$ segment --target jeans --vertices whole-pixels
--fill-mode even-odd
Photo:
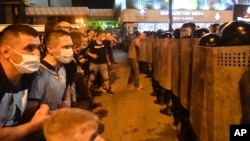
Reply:
[[[138,63],[136,59],[128,59],[128,63],[131,68],[131,71],[129,76],[128,83],[130,84],[134,82],[136,87],[139,87],[139,68]]]

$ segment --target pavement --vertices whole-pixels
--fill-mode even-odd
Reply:
[[[127,54],[123,50],[115,49],[114,48],[113,52],[115,60],[118,63],[113,66],[111,73],[111,79],[112,91],[116,94],[111,95],[101,91],[95,98],[95,102],[100,102],[103,106],[93,110],[94,113],[98,115],[101,121],[99,132],[102,137],[107,141],[178,141],[177,136],[177,131],[173,127],[173,117],[161,114],[159,109],[163,109],[166,106],[154,104],[155,97],[150,95],[153,92],[151,84],[151,78],[146,77],[146,74],[140,74],[140,84],[145,88],[141,90],[137,90],[134,86],[128,86],[127,82],[130,70],[130,69],[127,63]]]

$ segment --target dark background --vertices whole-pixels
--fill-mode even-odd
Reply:
[[[72,5],[75,6],[85,6],[89,8],[90,9],[113,9],[114,7],[114,1],[116,0],[72,0]]]
[[[237,20],[237,17],[242,17],[243,19],[243,17],[247,12],[247,8],[250,7],[250,5],[236,5],[234,6],[233,15],[233,19],[236,20]]]

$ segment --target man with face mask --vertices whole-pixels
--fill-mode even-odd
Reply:
[[[50,112],[64,107],[71,107],[71,90],[70,86],[66,84],[66,70],[64,64],[67,64],[71,62],[73,58],[73,53],[72,46],[73,44],[71,39],[69,33],[66,32],[62,30],[53,30],[47,37],[46,43],[47,55],[41,61],[39,70],[37,74],[36,75],[33,88],[31,90],[32,95],[30,95],[30,98],[42,98],[42,103],[45,103],[49,105]]]
[[[34,72],[38,70],[40,59],[39,47],[40,43],[37,31],[27,25],[17,24],[19,25],[11,25],[5,28],[2,32],[0,38],[0,126],[0,140],[20,140],[31,133],[42,129],[42,124],[45,118],[48,117],[48,106],[44,104],[40,105],[40,107],[29,122],[19,125],[18,124],[22,117],[28,103],[28,99],[27,98],[30,93],[30,89],[32,86],[32,82],[34,78]]]

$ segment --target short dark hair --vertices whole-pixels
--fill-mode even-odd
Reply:
[[[11,40],[8,39],[15,37],[13,38],[18,37],[19,37],[20,33],[23,34],[30,35],[28,36],[38,37],[39,35],[39,34],[35,29],[28,25],[22,24],[12,24],[10,25],[3,29],[3,30],[1,34],[0,42],[1,44],[6,43]]]
[[[97,38],[100,34],[106,34],[104,33],[106,32],[101,30],[97,32],[96,34]]]
[[[88,29],[87,28],[86,33],[89,34],[89,32],[94,31],[93,29]]]
[[[67,32],[63,30],[54,30],[52,31],[46,36],[45,45],[57,45],[59,41],[58,40],[60,37],[65,36],[69,36],[71,35]]]

